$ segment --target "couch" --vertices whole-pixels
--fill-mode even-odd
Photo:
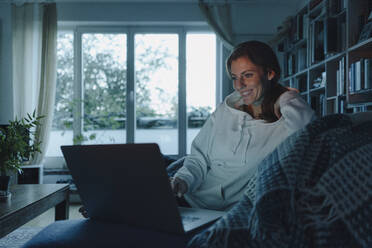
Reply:
[[[303,129],[296,132],[280,145],[260,164],[255,177],[255,195],[246,194],[226,215],[210,227],[188,240],[173,235],[135,228],[123,225],[96,222],[91,220],[67,221],[56,222],[47,227],[25,244],[24,248],[39,247],[185,247],[212,247],[372,247],[372,175],[372,112],[348,115],[340,114],[326,116],[312,122]],[[171,177],[182,165],[183,158],[170,164],[167,171]]]

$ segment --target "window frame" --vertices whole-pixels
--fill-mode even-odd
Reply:
[[[186,35],[189,33],[214,33],[208,26],[203,26],[199,25],[195,26],[187,25],[183,26],[163,25],[159,26],[145,25],[140,26],[130,25],[106,26],[108,25],[66,25],[60,24],[58,27],[58,32],[69,32],[73,33],[74,55],[74,72],[73,93],[74,99],[83,99],[83,94],[84,90],[82,74],[82,35],[88,33],[97,33],[126,34],[127,40],[127,94],[126,113],[127,117],[126,132],[126,143],[135,143],[136,122],[135,109],[135,51],[134,42],[135,34],[177,34],[179,43],[178,66],[178,154],[170,154],[179,157],[186,156],[187,144],[187,114],[186,91]],[[220,65],[222,65],[222,42],[216,37],[216,101],[215,106],[222,101],[222,70]],[[83,130],[83,104],[81,100],[79,104],[74,105],[73,114],[73,136],[82,134]]]

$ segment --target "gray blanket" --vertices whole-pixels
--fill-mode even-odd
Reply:
[[[188,248],[197,247],[293,247],[297,248],[306,247],[372,247],[372,122],[367,122],[354,127],[347,115],[338,114],[324,117],[314,121],[288,138],[259,165],[256,177],[255,195],[246,194],[225,216],[208,229],[193,237],[188,244]]]

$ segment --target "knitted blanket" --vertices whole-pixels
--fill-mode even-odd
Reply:
[[[353,126],[349,116],[338,114],[317,119],[289,137],[259,165],[255,180],[255,194],[247,194],[222,218],[209,228],[193,237],[188,244],[188,248],[199,247],[276,247],[280,248],[289,247],[299,248],[304,247],[372,247],[372,122],[366,122],[357,126]]]

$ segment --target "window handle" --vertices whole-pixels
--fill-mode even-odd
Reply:
[[[134,91],[130,91],[129,98],[130,101],[133,102],[134,102]]]

